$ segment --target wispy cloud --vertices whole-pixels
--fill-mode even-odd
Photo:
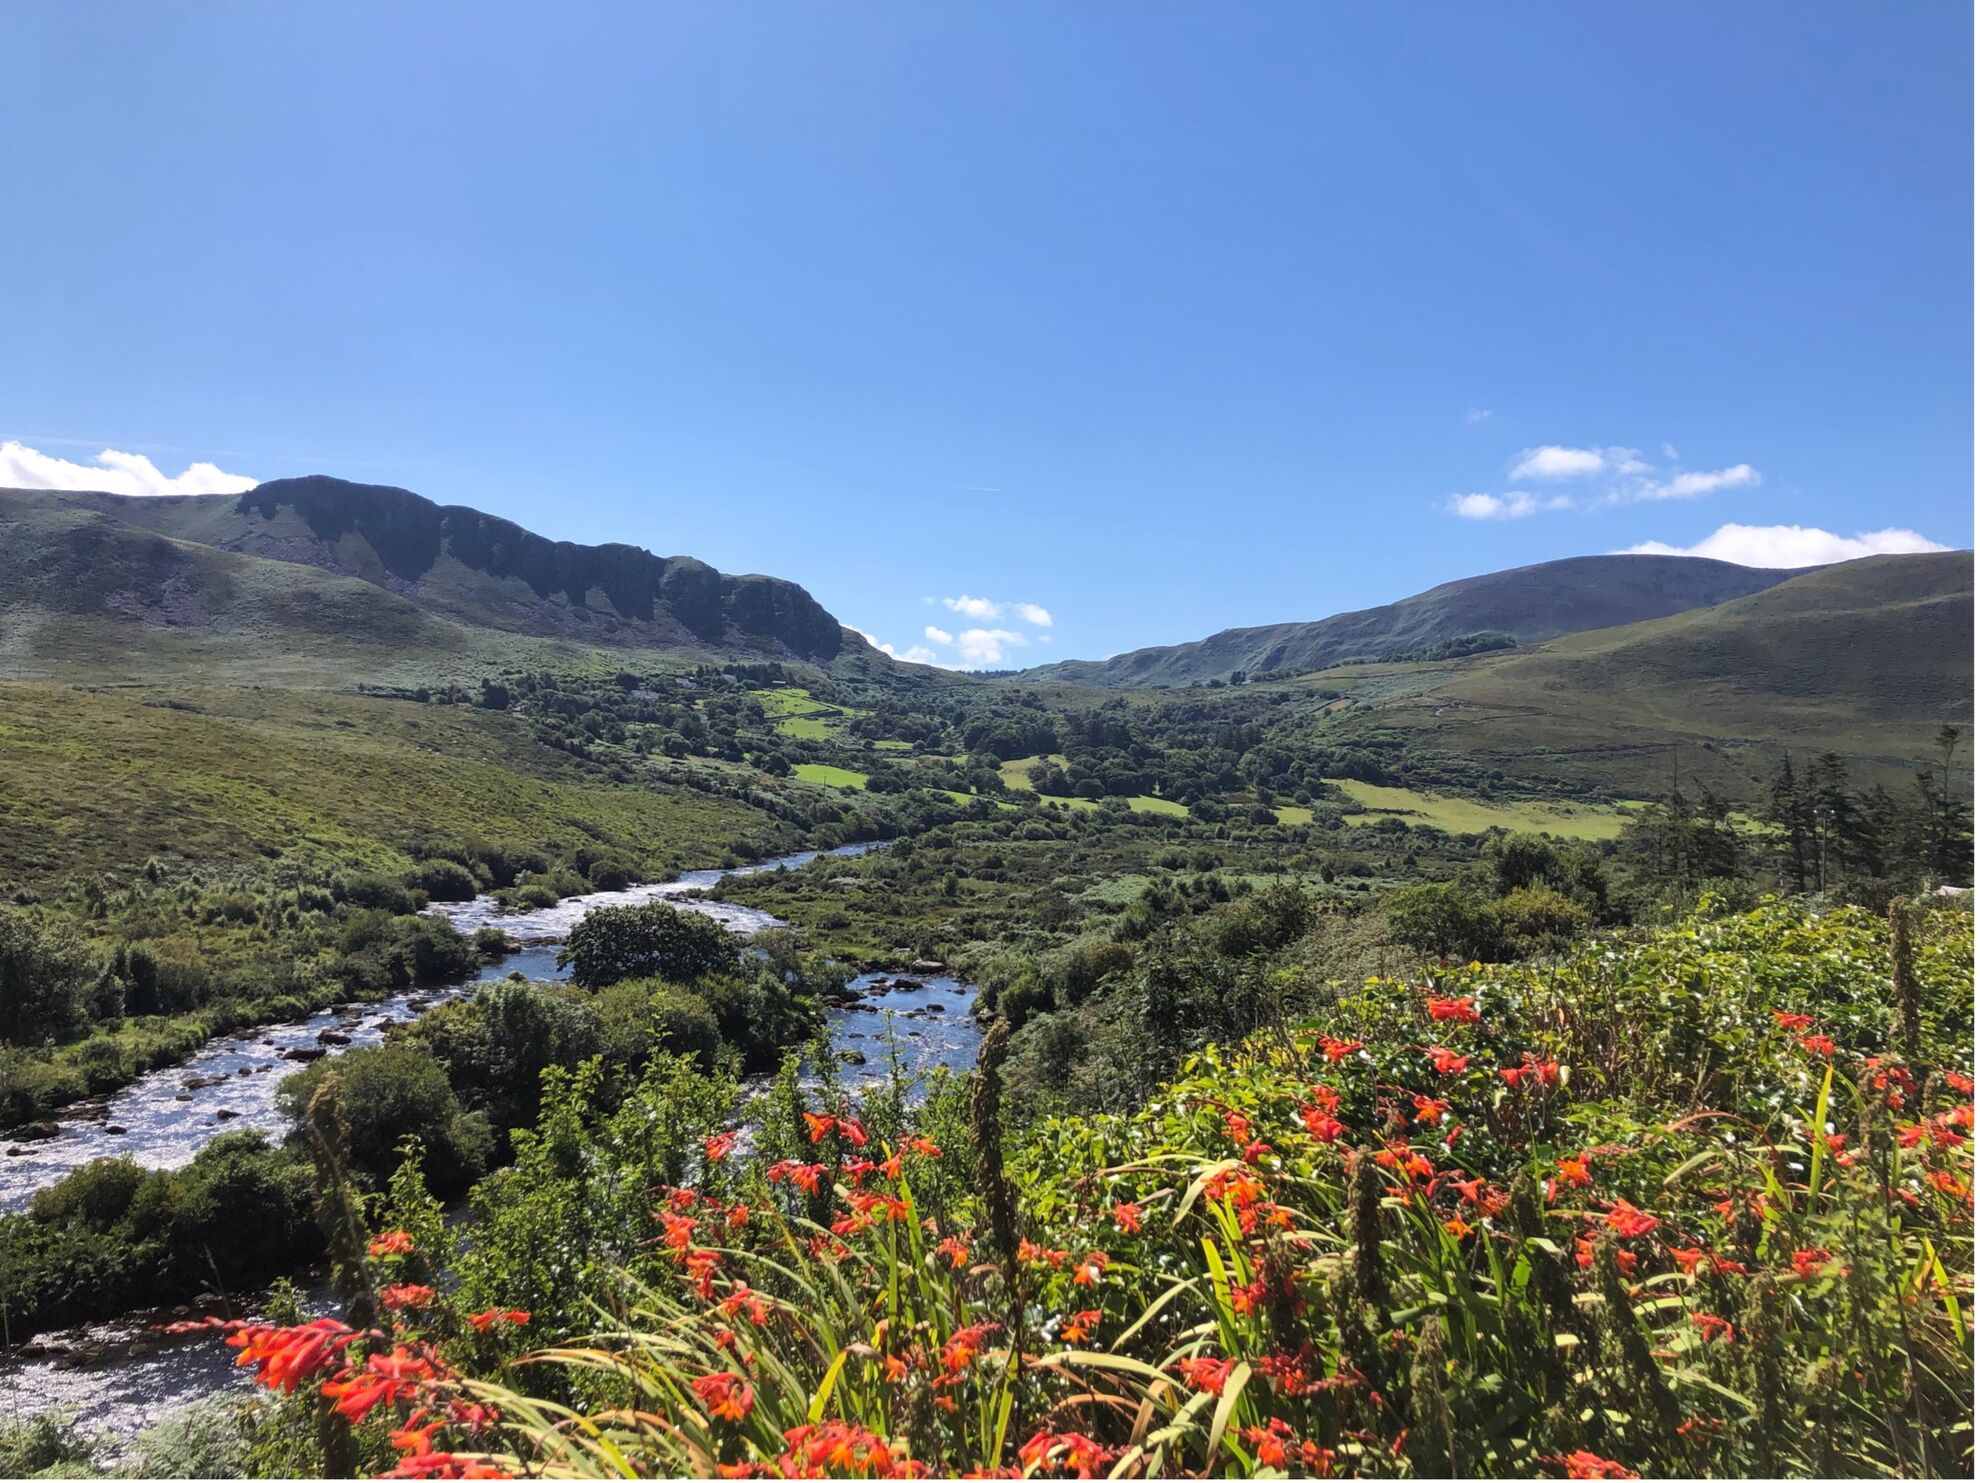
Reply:
[[[1759,526],[1728,523],[1697,543],[1681,547],[1657,541],[1645,541],[1617,554],[1648,554],[1705,557],[1752,567],[1781,568],[1823,565],[1874,555],[1943,551],[1952,549],[1911,529],[1891,528],[1845,536],[1819,528],[1794,525]]]
[[[924,637],[932,642],[944,645],[952,645],[955,641],[953,634],[934,625],[929,625],[924,628]]]
[[[192,462],[178,475],[166,475],[145,455],[105,448],[87,465],[45,453],[17,441],[0,442],[0,487],[50,490],[93,491],[144,496],[240,493],[254,488],[259,480],[225,471],[210,461]]]
[[[1019,602],[1012,605],[1014,613],[1027,624],[1037,627],[1046,628],[1053,626],[1053,616],[1048,610],[1037,604],[1026,602]]]
[[[1493,414],[1491,410],[1477,407],[1470,407],[1463,412],[1463,419],[1466,424],[1472,426],[1479,426],[1489,421]]]
[[[903,662],[951,668],[956,666],[942,664],[941,658],[932,650],[920,645],[915,645],[900,649],[863,630],[854,629],[872,646],[890,657]]]
[[[1520,519],[1545,511],[1610,507],[1649,501],[1691,500],[1731,489],[1753,487],[1763,483],[1759,469],[1745,462],[1713,470],[1686,470],[1679,465],[1675,449],[1668,441],[1661,446],[1662,466],[1635,448],[1620,445],[1598,446],[1542,445],[1521,450],[1509,463],[1508,483],[1538,482],[1569,486],[1572,491],[1541,497],[1516,488],[1502,493],[1462,493],[1449,496],[1443,505],[1447,512],[1459,518],[1479,521]]]
[[[1511,520],[1525,518],[1545,510],[1565,509],[1572,506],[1572,500],[1560,495],[1541,498],[1521,490],[1503,494],[1481,493],[1452,494],[1447,500],[1445,509],[1461,518],[1471,520]]]
[[[1688,500],[1715,493],[1725,489],[1758,486],[1762,481],[1759,471],[1745,462],[1719,470],[1709,471],[1680,472],[1661,480],[1644,480],[1614,492],[1609,496],[1613,503],[1633,503],[1648,500]]]

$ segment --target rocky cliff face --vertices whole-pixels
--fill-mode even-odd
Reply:
[[[403,489],[312,476],[267,482],[234,501],[240,527],[231,533],[208,530],[199,537],[226,548],[308,564],[369,580],[454,618],[518,631],[633,643],[684,643],[776,653],[822,662],[835,657],[844,642],[841,624],[799,585],[767,576],[730,576],[690,557],[662,557],[622,543],[592,546],[546,539],[509,521],[463,506],[442,506]]]

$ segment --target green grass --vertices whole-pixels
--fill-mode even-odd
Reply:
[[[1041,760],[1064,766],[1067,760],[1063,754],[1049,754],[1013,759],[1000,764],[999,773],[1007,788],[1015,792],[1036,793],[1026,773]],[[1129,809],[1134,812],[1186,818],[1189,810],[1180,803],[1151,795],[1138,795],[1128,799]],[[1090,809],[1100,807],[1096,800],[1056,795],[1041,797],[1042,802],[1063,804],[1075,809]]]
[[[1452,833],[1475,833],[1496,827],[1512,830],[1541,832],[1579,840],[1599,841],[1619,837],[1627,818],[1621,810],[1531,801],[1493,802],[1436,795],[1413,789],[1381,786],[1348,779],[1328,779],[1370,812],[1347,816],[1349,824],[1368,824],[1384,818],[1399,818]]]
[[[1274,809],[1280,824],[1293,825],[1311,824],[1314,815],[1312,808],[1296,805],[1283,805]]]
[[[869,775],[829,764],[804,763],[794,766],[793,774],[799,782],[842,789],[865,790],[869,779]]]
[[[751,806],[651,780],[622,784],[533,739],[525,722],[504,713],[319,692],[211,688],[97,691],[47,684],[0,683],[0,873],[29,881],[75,872],[130,871],[149,858],[248,863],[309,851],[402,868],[402,846],[423,832],[538,844],[603,836],[659,868],[711,863],[766,818]]]

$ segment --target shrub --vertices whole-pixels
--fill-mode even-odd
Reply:
[[[422,892],[430,901],[453,902],[471,901],[478,894],[479,886],[473,874],[461,864],[449,859],[427,859],[415,863],[404,880],[409,887]]]

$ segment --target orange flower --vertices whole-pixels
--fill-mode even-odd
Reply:
[[[241,1351],[236,1364],[256,1366],[255,1382],[269,1389],[292,1394],[301,1382],[329,1367],[356,1336],[346,1325],[334,1319],[324,1318],[296,1326],[241,1325],[228,1335],[225,1343]]]
[[[709,1163],[720,1163],[727,1159],[739,1136],[737,1131],[731,1130],[704,1138],[704,1156]]]
[[[904,1140],[903,1145],[905,1150],[926,1158],[937,1159],[942,1158],[942,1151],[936,1143],[927,1137],[919,1135],[911,1135]]]
[[[1071,1315],[1062,1323],[1060,1330],[1060,1340],[1071,1343],[1082,1343],[1087,1341],[1099,1325],[1102,1315],[1101,1310],[1082,1310]]]
[[[1143,1210],[1139,1202],[1116,1202],[1112,1209],[1112,1219],[1117,1228],[1124,1233],[1141,1233]]]
[[[1019,1459],[1027,1470],[1038,1471],[1056,1459],[1059,1470],[1078,1478],[1090,1478],[1103,1475],[1120,1455],[1120,1449],[1109,1448],[1082,1434],[1040,1431],[1020,1447]]]
[[[1279,1468],[1284,1466],[1287,1458],[1287,1443],[1296,1433],[1283,1419],[1274,1417],[1264,1426],[1248,1426],[1243,1429],[1242,1438],[1252,1449],[1258,1465]]]
[[[1428,1012],[1432,1021],[1451,1021],[1461,1023],[1476,1023],[1481,1018],[1472,997],[1468,996],[1445,998],[1431,996],[1427,1002]]]
[[[935,1250],[949,1259],[952,1269],[961,1270],[970,1264],[970,1242],[966,1235],[959,1234],[950,1236],[937,1243]]]
[[[402,1230],[394,1230],[380,1235],[369,1243],[368,1254],[375,1258],[410,1254],[414,1249],[414,1240],[410,1234]]]
[[[469,1317],[468,1322],[477,1332],[487,1332],[499,1323],[507,1323],[518,1326],[527,1325],[532,1315],[526,1310],[502,1310],[490,1308]]]
[[[1656,1229],[1659,1223],[1657,1218],[1635,1207],[1626,1200],[1618,1199],[1604,1218],[1611,1229],[1625,1239],[1643,1236]]]
[[[745,1282],[737,1280],[728,1296],[720,1304],[723,1315],[731,1318],[745,1314],[752,1323],[760,1326],[767,1321],[769,1311],[766,1301]]]
[[[430,1305],[437,1295],[434,1288],[426,1284],[404,1283],[388,1285],[379,1291],[379,1302],[388,1309],[395,1310],[418,1308]]]
[[[1577,1450],[1563,1456],[1549,1459],[1562,1465],[1570,1479],[1632,1479],[1641,1476],[1620,1463],[1608,1460],[1586,1450]]]
[[[1329,1111],[1317,1106],[1302,1107],[1300,1117],[1308,1133],[1320,1142],[1331,1143],[1337,1141],[1346,1130],[1346,1125],[1331,1115]]]
[[[1790,1259],[1796,1278],[1803,1280],[1811,1280],[1821,1275],[1833,1258],[1832,1252],[1824,1248],[1795,1249]]]
[[[1807,1014],[1776,1010],[1773,1014],[1779,1028],[1790,1031],[1798,1031],[1806,1029],[1814,1024],[1813,1016]]]
[[[754,1404],[754,1389],[738,1376],[726,1371],[712,1373],[693,1380],[692,1385],[695,1394],[713,1417],[738,1423],[746,1419]]]
[[[1413,1101],[1415,1108],[1415,1120],[1420,1123],[1439,1123],[1450,1110],[1450,1104],[1445,1100],[1427,1097],[1420,1094],[1413,1094]]]
[[[1830,1058],[1834,1056],[1836,1048],[1834,1040],[1828,1035],[1816,1034],[1803,1037],[1800,1042],[1802,1048],[1813,1055],[1824,1058]]]
[[[1073,1276],[1074,1285],[1089,1286],[1097,1284],[1111,1262],[1111,1257],[1105,1252],[1096,1250],[1088,1253],[1076,1267]]]
[[[1364,1041],[1345,1041],[1322,1035],[1318,1043],[1320,1048],[1330,1062],[1338,1063],[1363,1048]]]
[[[1690,1314],[1691,1321],[1698,1329],[1704,1343],[1708,1344],[1717,1338],[1729,1343],[1734,1339],[1734,1327],[1731,1322],[1720,1316],[1703,1312]]]
[[[1430,1057],[1434,1072],[1443,1075],[1461,1074],[1468,1068],[1469,1056],[1459,1054],[1443,1046],[1422,1047],[1425,1054]]]
[[[818,1143],[834,1130],[837,1120],[833,1115],[805,1112],[802,1115],[807,1128],[810,1140],[814,1144]]]
[[[1190,1386],[1199,1391],[1210,1394],[1220,1394],[1235,1366],[1235,1360],[1205,1356],[1198,1356],[1178,1361],[1176,1367]]]

